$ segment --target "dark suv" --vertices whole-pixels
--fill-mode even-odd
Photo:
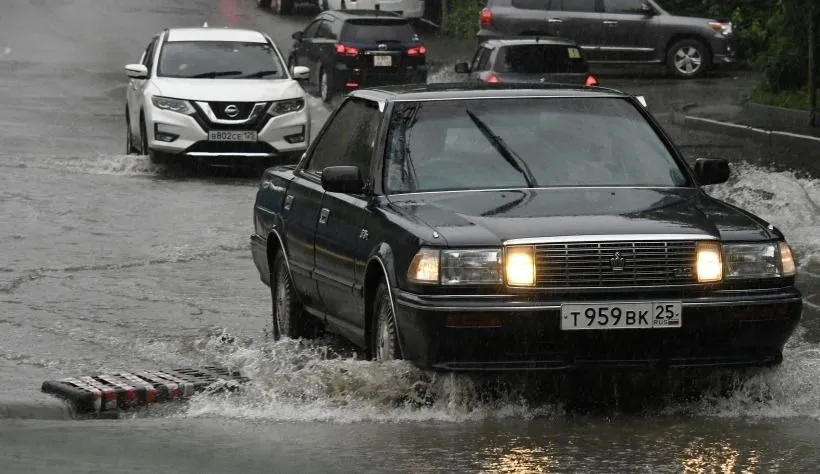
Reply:
[[[312,73],[308,83],[316,84],[320,97],[329,103],[335,94],[369,86],[415,83],[427,83],[426,47],[413,29],[409,20],[392,12],[375,10],[335,10],[322,12],[302,31],[295,32],[292,36],[295,41],[288,63],[291,69],[295,66],[309,66]]]
[[[488,0],[487,5],[480,13],[478,38],[479,44],[491,38],[515,35],[545,35],[570,38],[582,46],[588,63],[640,64],[664,64],[677,76],[687,78],[703,76],[712,66],[734,62],[736,54],[732,23],[728,21],[679,15],[668,8],[667,1],[651,0]]]
[[[598,80],[589,73],[589,68],[578,45],[572,41],[556,38],[520,38],[488,40],[479,46],[471,63],[462,62],[455,65],[455,73],[470,74],[470,80],[489,83],[506,82],[529,83],[554,83],[581,84],[589,86],[598,86]]]

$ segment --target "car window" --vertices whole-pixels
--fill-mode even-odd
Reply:
[[[643,0],[604,0],[605,11],[609,13],[632,14],[642,14],[642,8]]]
[[[267,43],[224,41],[180,41],[164,43],[159,59],[158,76],[184,78],[214,78],[235,79],[248,78],[281,79],[286,78],[285,69],[272,45]]]
[[[318,38],[331,39],[335,39],[335,36],[331,30],[330,25],[328,21],[322,21],[318,28],[316,32],[316,37]]]
[[[507,46],[500,49],[496,58],[495,70],[504,73],[531,74],[553,74],[584,73],[588,72],[588,66],[582,55],[580,48],[576,46],[539,44],[530,44],[526,45],[519,45]]]
[[[512,0],[511,5],[515,8],[521,9],[538,10],[549,10],[551,6],[551,0]],[[560,0],[552,0],[552,3],[555,3]]]
[[[155,46],[158,40],[153,39],[146,49],[143,55],[141,62],[148,70],[150,76],[154,61],[154,56]]]
[[[419,37],[410,25],[409,20],[405,19],[352,19],[345,22],[341,32],[341,40],[348,42],[371,43],[376,42],[403,42],[418,41]]]
[[[318,174],[325,168],[329,166],[352,165],[359,167],[365,180],[369,179],[374,142],[381,115],[375,103],[361,99],[349,99],[341,107],[326,129],[319,138],[305,167],[307,171]]]
[[[303,34],[304,38],[312,38],[315,36],[320,24],[322,23],[322,20],[314,20],[313,22],[308,25]]]
[[[596,12],[596,2],[599,0],[561,0],[560,5],[556,5],[556,1],[553,2],[553,9],[557,10],[575,12]]]
[[[687,173],[665,143],[632,103],[622,98],[591,97],[587,98],[497,99],[436,101],[397,104],[390,122],[385,160],[385,187],[388,193],[419,191],[527,187],[525,176],[499,153],[466,112],[471,111],[521,157],[541,187],[568,186],[646,186],[669,187],[690,185]]]
[[[492,51],[491,49],[484,47],[480,47],[476,52],[473,59],[471,66],[471,72],[477,72],[489,69],[488,68],[488,61]]]

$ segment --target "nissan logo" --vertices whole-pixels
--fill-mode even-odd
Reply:
[[[232,104],[227,106],[224,110],[225,113],[228,117],[232,118],[236,117],[239,113],[239,108],[235,105]]]
[[[387,44],[378,44],[378,49],[382,50],[386,50],[387,48]]]

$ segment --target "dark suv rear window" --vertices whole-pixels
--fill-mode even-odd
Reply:
[[[496,61],[495,70],[499,72],[527,74],[553,74],[584,73],[588,72],[588,66],[581,53],[580,49],[574,46],[558,45],[534,44],[530,45],[522,45],[506,46],[500,49]]]
[[[387,19],[355,19],[346,21],[341,33],[341,40],[344,41],[365,43],[382,42],[408,42],[418,40],[418,37],[410,25],[409,21],[404,19],[389,20]]]

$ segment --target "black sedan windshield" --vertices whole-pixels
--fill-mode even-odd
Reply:
[[[500,99],[435,101],[397,104],[392,117],[386,153],[385,186],[388,193],[423,191],[499,188],[574,186],[626,186],[677,187],[690,185],[687,175],[671,151],[635,107],[623,98],[584,98]]]
[[[164,45],[160,55],[157,75],[163,77],[186,78],[213,78],[236,79],[250,78],[257,79],[281,79],[286,77],[284,68],[272,46],[267,43],[215,41],[181,41],[179,42],[169,42]]]

